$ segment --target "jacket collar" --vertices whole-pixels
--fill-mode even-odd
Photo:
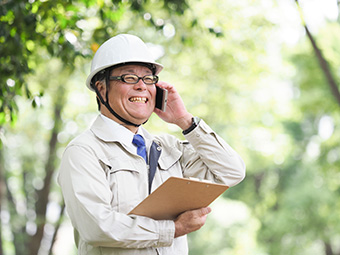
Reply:
[[[111,126],[99,115],[96,119],[92,125],[90,129],[94,134],[97,138],[105,142],[117,142],[121,144],[130,151],[135,151],[131,148],[132,142],[132,138],[134,134],[130,131],[124,127],[117,125],[118,129],[123,132],[118,132]],[[145,129],[143,127],[139,127],[139,132],[137,133],[142,133],[147,142],[149,141],[149,145],[150,147],[154,141],[159,147],[162,152],[158,161],[162,169],[167,169],[177,161],[180,157],[182,153],[177,149],[173,146],[167,147],[169,146],[163,147],[161,140],[151,134]],[[126,135],[131,137],[131,138],[123,136],[122,133],[127,132]]]
[[[115,122],[111,120],[108,121],[112,121],[112,125],[107,123],[107,121],[103,119],[102,115],[98,115],[96,119],[92,125],[90,129],[99,139],[105,142],[117,142],[128,145],[129,146],[132,142],[133,137],[134,133],[131,132],[131,131]],[[139,127],[139,129],[138,133],[142,134],[145,139],[152,140],[154,139],[154,136],[150,134],[147,130],[142,127]]]

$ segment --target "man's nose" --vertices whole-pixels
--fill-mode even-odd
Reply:
[[[141,78],[135,85],[134,83],[134,89],[139,90],[146,90],[147,86]]]

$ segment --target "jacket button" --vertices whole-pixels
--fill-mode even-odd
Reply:
[[[160,151],[161,151],[161,147],[157,147],[157,150]]]

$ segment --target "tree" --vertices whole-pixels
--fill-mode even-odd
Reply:
[[[58,164],[57,159],[57,151],[59,143],[57,139],[61,132],[63,125],[61,117],[67,95],[66,82],[55,76],[62,73],[69,77],[73,71],[78,57],[85,58],[92,56],[99,42],[103,41],[115,32],[115,28],[126,12],[136,13],[139,18],[143,15],[144,5],[147,6],[148,2],[133,1],[129,3],[122,1],[61,1],[31,1],[25,2],[12,0],[0,3],[1,11],[0,41],[1,39],[0,58],[1,69],[0,78],[1,87],[0,100],[1,104],[0,119],[0,131],[5,130],[4,125],[9,122],[15,124],[18,113],[18,107],[16,102],[19,96],[24,96],[31,100],[33,107],[37,107],[45,91],[54,91],[53,104],[53,127],[50,131],[46,156],[44,160],[45,166],[41,168],[41,172],[37,172],[36,167],[35,156],[31,154],[17,158],[21,165],[18,171],[23,175],[16,175],[7,171],[2,167],[7,163],[1,161],[0,175],[1,191],[0,195],[1,205],[0,211],[9,211],[11,216],[8,224],[13,240],[15,254],[37,254],[42,248],[42,242],[46,235],[45,231],[47,222],[46,216],[50,198],[55,170]],[[50,68],[57,73],[51,73],[45,70],[50,76],[46,78],[45,74],[39,74],[43,78],[35,88],[37,92],[33,92],[32,87],[27,81],[28,75],[36,72],[43,65],[51,61],[51,57],[59,59],[64,64],[61,69]],[[160,1],[159,4],[166,13],[181,13],[187,7],[184,1],[168,1]],[[22,187],[12,186],[10,179],[22,183]],[[147,26],[155,27],[154,20],[150,18]],[[2,155],[7,155],[6,147],[1,147]],[[52,84],[56,87],[47,89],[46,84]],[[1,244],[6,243],[2,238],[2,230],[0,233]],[[59,220],[55,225],[54,232],[58,229]],[[0,144],[3,144],[3,136],[0,136]],[[0,253],[3,254],[3,246],[0,246]],[[93,28],[86,25],[95,23]],[[93,51],[83,50],[92,48]],[[60,83],[52,82],[57,79]],[[40,184],[36,184],[37,177]],[[26,211],[35,212],[30,214]]]
[[[129,1],[103,1],[89,0],[67,1],[58,0],[54,1],[31,1],[23,2],[19,0],[5,0],[0,3],[0,38],[1,42],[0,53],[0,63],[1,67],[0,80],[1,87],[0,100],[0,125],[15,121],[17,110],[15,99],[17,95],[23,95],[32,100],[32,105],[36,106],[36,97],[42,94],[33,95],[25,79],[25,75],[33,72],[37,65],[31,58],[46,49],[50,55],[61,59],[68,67],[74,67],[75,58],[79,56],[88,57],[92,55],[92,51],[84,50],[90,48],[95,49],[98,41],[102,41],[112,33],[125,12],[129,9],[139,15],[143,15],[145,11],[144,7],[151,4],[146,1]],[[188,6],[184,0],[155,1],[166,13],[183,13]],[[162,25],[157,25],[151,16],[148,25],[162,30]],[[98,22],[93,29],[85,26],[92,21]]]
[[[0,97],[2,108],[0,115],[2,129],[6,134],[0,153],[1,200],[0,253],[25,254],[50,253],[63,219],[64,208],[59,190],[54,180],[61,153],[65,145],[79,132],[87,127],[96,111],[94,95],[86,93],[84,83],[93,51],[107,38],[119,32],[129,32],[141,37],[159,52],[160,60],[166,67],[161,74],[161,79],[174,83],[183,97],[190,112],[203,118],[242,155],[247,165],[247,177],[241,184],[228,190],[208,219],[207,226],[189,236],[193,254],[312,254],[337,254],[338,233],[340,226],[337,220],[339,184],[338,180],[339,158],[338,106],[326,84],[323,74],[308,41],[302,40],[292,48],[280,42],[280,25],[277,20],[280,10],[276,1],[184,1],[66,1],[53,1],[20,3],[16,1],[1,2],[0,39],[12,43],[8,50],[1,44],[0,53],[2,93]],[[339,23],[327,24],[315,37],[322,52],[330,67],[340,65],[337,48]],[[146,125],[154,133],[166,131],[182,138],[180,131],[152,116]],[[26,109],[28,96],[35,107],[34,111]],[[16,69],[21,69],[22,79],[17,78]],[[338,80],[338,74],[333,72],[334,80]],[[18,105],[11,105],[13,97]],[[24,252],[19,247],[27,247]]]
[[[339,159],[335,154],[339,150],[337,142],[340,133],[334,128],[339,124],[338,111],[338,89],[335,81],[339,79],[338,75],[332,74],[332,66],[338,66],[338,53],[332,45],[336,45],[339,40],[338,34],[334,32],[340,28],[338,22],[329,22],[317,35],[318,43],[306,26],[304,27],[308,40],[301,40],[297,47],[290,49],[286,47],[282,50],[286,60],[294,71],[294,75],[287,75],[287,84],[292,87],[293,95],[292,100],[294,112],[287,110],[288,114],[280,119],[284,133],[288,135],[285,139],[289,141],[290,146],[281,151],[290,153],[284,156],[284,164],[268,166],[254,176],[254,185],[256,189],[257,200],[253,197],[254,211],[261,220],[262,224],[258,238],[261,243],[265,244],[270,254],[339,254],[336,244],[339,239],[335,237],[339,230],[339,224],[335,223],[336,213],[339,209],[338,194],[339,184],[334,182],[339,170]],[[288,107],[284,105],[282,109]]]

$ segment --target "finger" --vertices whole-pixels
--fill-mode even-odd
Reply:
[[[156,84],[158,86],[163,87],[166,83],[163,81],[159,80]]]
[[[204,216],[208,214],[212,211],[210,207],[204,207],[206,208],[201,208],[200,211],[201,216]]]
[[[168,90],[169,91],[175,91],[174,86],[168,83],[163,81],[159,81],[156,85],[160,87]]]
[[[156,85],[160,87],[165,88],[169,87],[169,84],[163,81],[158,81]]]

